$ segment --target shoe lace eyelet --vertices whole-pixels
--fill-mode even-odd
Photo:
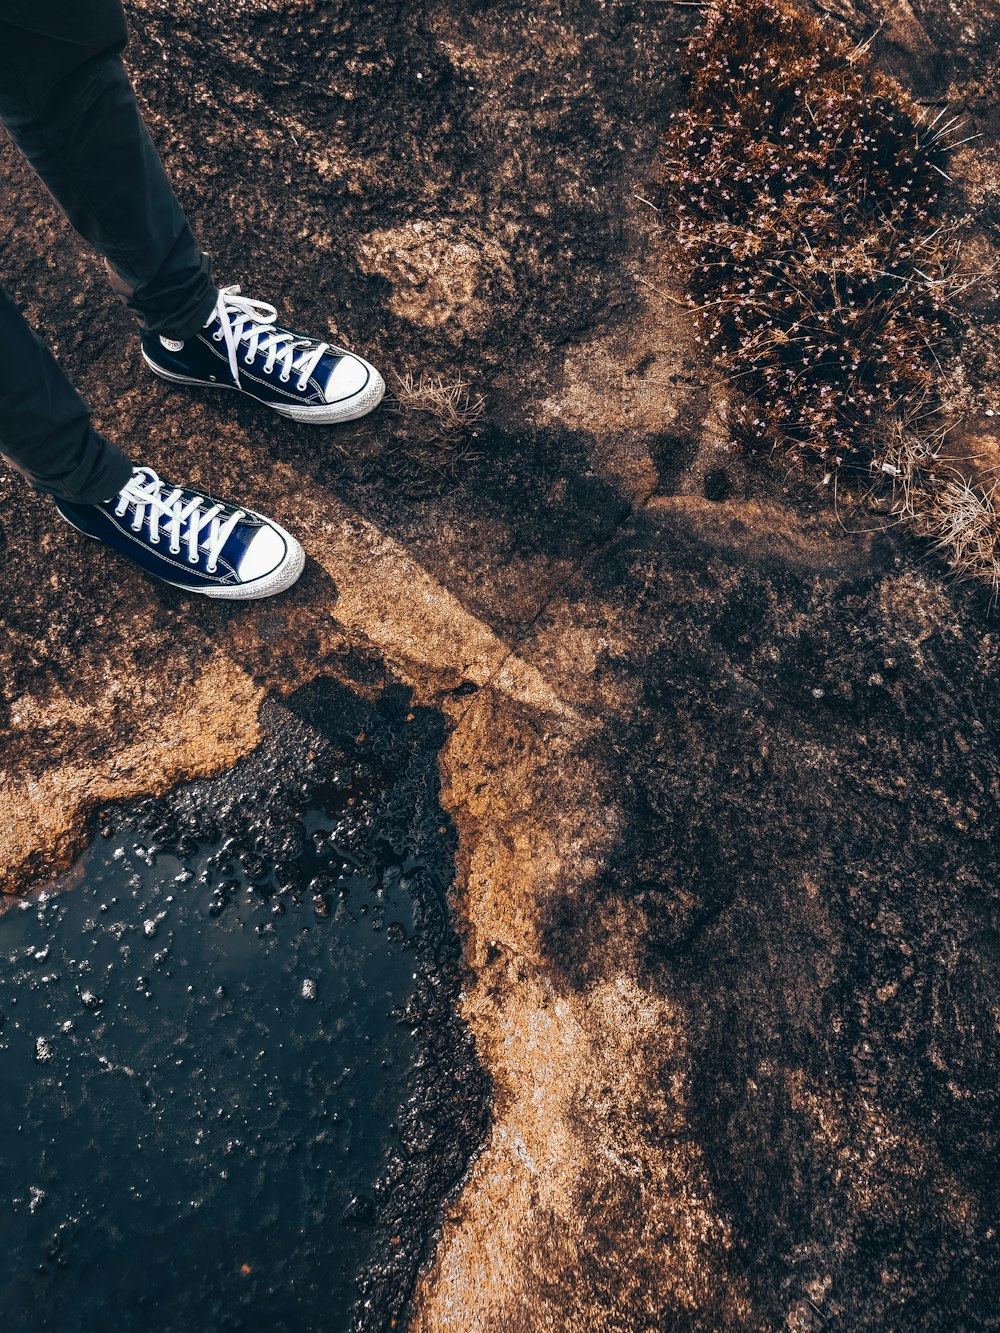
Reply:
[[[170,554],[175,556],[180,554],[180,547],[172,545],[168,549]]]
[[[142,527],[142,523],[141,522],[137,523],[133,523],[130,525],[133,532],[136,533],[140,532]]]
[[[281,374],[279,378],[281,383],[289,383],[291,376],[287,374]]]
[[[305,392],[308,386],[306,382],[299,380],[296,385],[296,389],[300,392]]]
[[[160,537],[158,533],[152,532],[149,539],[151,545],[158,545],[160,541]]]
[[[243,358],[244,364],[248,365],[253,365],[254,361],[254,357],[252,355],[248,355]]]
[[[211,564],[206,564],[205,568],[205,572],[209,574],[215,574],[217,571],[217,565],[213,563]]]
[[[223,340],[223,334],[221,330],[220,330],[212,334],[213,340],[218,342]]]
[[[189,554],[188,559],[188,563],[194,566],[198,565],[200,557],[196,555],[193,559]]]

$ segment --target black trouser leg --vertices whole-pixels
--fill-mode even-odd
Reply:
[[[192,335],[207,321],[217,297],[208,259],[199,249],[139,113],[135,97],[119,56],[122,40],[96,49],[0,23],[0,119],[75,228],[106,258],[118,277],[117,290],[127,290],[129,307],[149,330],[182,339]],[[90,0],[78,0],[79,9],[85,14]]]
[[[187,338],[206,322],[217,299],[208,260],[199,250],[147,132],[119,56],[124,39],[113,32],[96,47],[0,22],[0,119],[76,229],[105,257],[112,272],[112,284],[143,324],[152,331],[179,338]],[[37,488],[77,500],[94,498],[73,490],[79,479],[121,476],[123,455],[91,430],[85,408],[50,355],[40,350],[8,297],[0,306],[0,356],[10,363],[23,362],[15,382],[0,373],[0,448]],[[88,0],[78,0],[82,28],[85,32]],[[47,435],[38,412],[53,412]],[[94,465],[92,451],[108,456]],[[41,377],[33,384],[23,379],[27,373]]]
[[[132,474],[132,463],[119,448],[98,434],[92,426],[89,411],[44,343],[32,332],[9,294],[0,286],[0,451],[26,476],[35,489],[83,503],[97,503],[116,494]]]

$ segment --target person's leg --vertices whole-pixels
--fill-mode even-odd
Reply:
[[[0,118],[79,232],[104,254],[146,330],[183,337],[203,327],[219,297],[140,119],[132,92],[117,56],[123,39],[113,33],[97,48],[0,23]],[[242,599],[273,595],[295,582],[305,562],[301,546],[289,533],[262,515],[165,482],[150,468],[139,468],[93,429],[88,410],[6,293],[0,291],[0,449],[39,491],[50,493],[59,512],[73,526],[172,585],[215,598]],[[80,29],[86,34],[91,0],[80,0]]]
[[[98,503],[115,495],[132,475],[132,464],[122,451],[94,430],[87,407],[67,379],[50,351],[31,330],[10,295],[0,286],[0,450],[38,491],[81,502]]]
[[[352,420],[374,409],[386,389],[380,373],[363,358],[316,338],[276,325],[276,309],[265,302],[245,300],[232,286],[219,293],[212,282],[207,257],[199,251],[140,116],[119,55],[123,37],[95,49],[0,23],[0,118],[79,232],[105,256],[113,286],[141,321],[143,359],[158,375],[174,383],[199,386],[227,385],[249,394],[286,418],[318,424]],[[96,0],[79,0],[85,10]]]
[[[117,447],[94,431],[87,407],[66,378],[48,348],[32,333],[10,295],[0,286],[0,451],[26,476],[35,489],[51,495],[60,514],[76,528],[133,561],[149,573],[187,591],[230,600],[264,597],[283,591],[297,580],[305,562],[302,547],[291,534],[259,513],[227,504],[196,490],[171,486],[149,468],[137,468]]]
[[[61,497],[98,502],[113,496],[129,478],[133,467],[122,451],[94,431],[88,409],[65,376],[52,354],[29,328],[9,293],[0,288],[0,450],[37,490]],[[46,68],[57,87],[62,75],[90,56],[87,46],[70,42],[56,43],[0,21],[0,120],[12,124],[30,125],[33,100],[46,100]],[[113,44],[118,36],[112,24],[104,23],[106,41]],[[47,40],[54,53],[47,63],[39,58]]]
[[[116,0],[81,0],[62,11],[69,32],[34,31],[48,17],[43,4],[24,27],[0,21],[0,118],[77,230],[106,257],[116,286],[142,324],[144,336],[170,335],[170,343],[202,329],[220,299],[145,129],[117,53],[125,40],[124,22]],[[305,556],[296,538],[262,515],[166,482],[148,467],[137,467],[92,428],[88,411],[44,345],[31,333],[11,298],[0,293],[0,449],[39,490],[50,493],[60,514],[76,528],[174,586],[215,598],[242,599],[274,595],[296,582]]]
[[[143,122],[119,54],[123,39],[95,47],[0,23],[0,120],[77,231],[105,257],[113,286],[148,332],[183,340],[202,328],[211,315],[218,297],[207,256],[200,251]]]

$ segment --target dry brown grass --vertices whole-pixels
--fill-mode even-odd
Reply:
[[[956,577],[986,583],[994,601],[1000,599],[1000,511],[997,504],[996,483],[988,486],[965,475],[955,461],[944,461],[939,453],[945,437],[944,429],[928,434],[908,428],[902,420],[896,422],[885,450],[871,465],[880,479],[890,478],[892,511],[932,544],[932,548],[949,566]]]
[[[404,375],[393,374],[397,384],[395,399],[400,410],[428,414],[435,420],[437,428],[444,436],[466,435],[474,424],[482,418],[485,408],[483,396],[472,393],[469,384],[460,377],[450,382],[439,375],[423,373],[416,379],[411,371]]]
[[[476,428],[485,413],[484,399],[460,376],[449,378],[424,371],[419,375],[394,373],[394,391],[387,395],[375,439],[377,453],[370,462],[370,471],[377,464],[378,472],[411,493],[436,493],[454,479],[462,463],[476,457]]]
[[[733,440],[745,449],[772,448],[821,462],[828,476],[871,469],[897,515],[926,537],[959,576],[980,578],[1000,593],[995,493],[939,458],[941,432],[934,430],[942,379],[939,355],[953,341],[952,299],[971,279],[961,269],[956,231],[944,220],[947,154],[958,136],[958,119],[941,112],[931,118],[873,64],[865,43],[852,46],[835,27],[782,0],[716,0],[687,52],[688,99],[670,134],[669,180],[681,246],[691,260],[689,283],[704,343],[731,384],[729,423]]]

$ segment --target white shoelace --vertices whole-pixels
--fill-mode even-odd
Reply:
[[[129,508],[133,508],[132,530],[137,534],[148,520],[149,541],[155,546],[165,533],[170,539],[169,550],[174,556],[181,553],[182,532],[188,548],[188,560],[193,566],[199,562],[199,545],[207,552],[206,572],[215,573],[220,552],[236,526],[245,515],[245,511],[237,509],[220,524],[219,517],[223,510],[222,506],[196,494],[185,502],[181,488],[169,488],[151,467],[135,468],[133,475],[116,497],[115,514],[122,518]]]
[[[211,337],[226,344],[230,369],[235,383],[239,384],[238,363],[238,348],[242,343],[246,345],[245,363],[251,366],[259,349],[267,353],[263,372],[270,373],[277,362],[281,367],[280,381],[288,383],[293,372],[298,372],[297,389],[304,390],[312,373],[329,345],[275,328],[277,310],[270,304],[241,295],[239,284],[221,288],[213,317],[218,320],[219,330]]]

